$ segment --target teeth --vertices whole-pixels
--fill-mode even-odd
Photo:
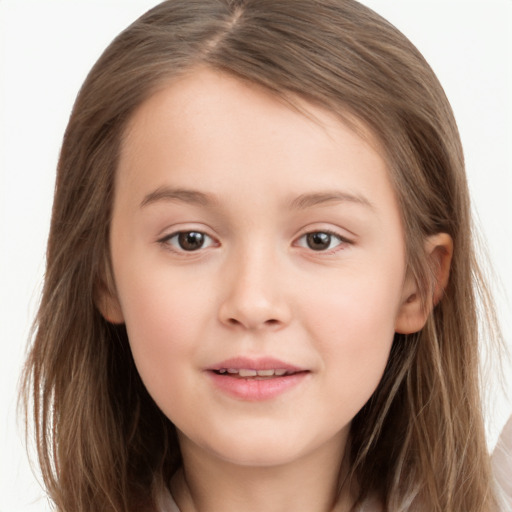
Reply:
[[[275,374],[275,370],[273,369],[270,369],[266,370],[260,370],[257,372],[258,376],[272,376]]]
[[[241,377],[263,377],[282,376],[288,373],[287,370],[281,369],[271,369],[261,370],[247,369],[223,368],[218,370],[218,373],[223,374],[227,373],[229,374],[238,375]]]
[[[240,377],[253,377],[257,376],[259,372],[255,370],[249,369],[240,369],[238,372]]]

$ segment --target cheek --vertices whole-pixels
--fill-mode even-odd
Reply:
[[[394,337],[395,320],[400,301],[401,288],[395,284],[401,282],[399,276],[393,285],[387,280],[376,281],[370,274],[366,279],[344,279],[342,291],[340,286],[324,287],[321,294],[310,303],[308,317],[310,321],[308,327],[310,334],[316,341],[316,345],[326,370],[325,374],[329,381],[328,388],[338,395],[338,403],[343,404],[353,417],[364,404],[378,385],[388,360],[389,354]]]
[[[312,335],[317,332],[319,342],[328,350],[335,350],[340,345],[333,340],[344,340],[348,346],[357,352],[368,349],[377,348],[381,342],[393,337],[396,317],[399,309],[401,298],[401,274],[396,272],[397,278],[382,279],[378,273],[367,274],[363,279],[360,275],[350,276],[344,276],[338,282],[334,279],[309,295],[305,316],[310,317],[310,328]]]
[[[168,392],[174,381],[182,378],[183,362],[188,359],[201,339],[201,333],[205,326],[209,298],[205,294],[205,287],[195,286],[189,282],[183,283],[176,279],[166,279],[161,276],[152,277],[145,274],[144,279],[130,279],[127,288],[121,289],[120,293],[124,300],[122,305],[130,345],[138,371],[151,394],[157,399],[158,395]]]

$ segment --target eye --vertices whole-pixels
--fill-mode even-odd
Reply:
[[[298,239],[297,246],[304,247],[316,251],[326,251],[334,249],[343,243],[347,243],[349,242],[337,234],[327,231],[315,231],[303,235]]]
[[[160,240],[160,242],[170,246],[177,251],[181,251],[192,252],[212,246],[214,243],[213,239],[205,233],[197,231],[181,231],[167,236]]]

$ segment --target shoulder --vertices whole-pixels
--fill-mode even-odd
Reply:
[[[370,499],[366,501],[365,501],[358,512],[383,512],[383,510],[382,505],[380,501],[376,499]]]
[[[510,507],[512,507],[512,427],[512,416],[505,426],[501,434],[492,456],[493,468],[499,492],[502,496],[505,505],[506,503]]]
[[[169,491],[166,488],[159,493],[157,501],[158,507],[156,512],[180,512],[180,511],[177,505]]]

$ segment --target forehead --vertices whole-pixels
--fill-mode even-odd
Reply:
[[[339,186],[341,179],[348,193],[364,195],[379,186],[389,195],[391,191],[386,164],[379,143],[368,128],[353,118],[348,117],[350,124],[341,121],[340,117],[297,97],[292,97],[288,102],[261,87],[209,69],[200,69],[162,87],[140,106],[131,119],[123,140],[116,189],[130,183],[139,190],[155,189],[170,180],[178,186],[200,185],[215,192],[230,183],[254,187],[254,191],[259,190],[259,183],[266,179],[283,192],[299,195],[311,187],[321,190]]]

